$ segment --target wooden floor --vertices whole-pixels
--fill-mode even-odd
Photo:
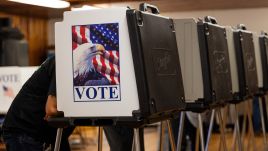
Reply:
[[[71,135],[70,139],[72,150],[73,151],[96,151],[98,150],[97,139],[98,129],[94,127],[80,127],[75,130],[75,132]],[[158,151],[159,149],[159,134],[156,127],[145,128],[145,150],[148,151]],[[264,151],[263,144],[263,139],[262,135],[258,135],[257,137],[256,135],[254,140],[256,145],[256,147],[254,150],[251,144],[250,147],[247,146],[248,142],[245,138],[244,145],[244,150],[253,151]],[[209,151],[219,151],[220,135],[218,134],[213,134],[210,141],[209,147]],[[232,140],[232,133],[230,132],[226,132],[226,138],[227,142],[228,150],[231,150],[233,141]],[[109,146],[105,137],[104,135],[103,147],[103,151],[109,151]],[[0,151],[5,151],[3,144],[0,144]]]
[[[72,150],[75,151],[97,151],[97,129],[92,129],[89,131],[87,135],[88,139],[85,139],[84,145],[81,145],[81,142],[77,141],[77,144],[72,144]],[[158,151],[159,149],[159,134],[156,127],[152,127],[150,128],[146,128],[145,131],[145,150],[148,151]],[[254,141],[248,141],[247,136],[245,137],[244,144],[244,150],[251,151],[264,151],[263,144],[263,139],[262,135],[258,135],[257,137],[256,135],[254,140],[256,145],[255,150],[253,147],[252,142]],[[209,151],[217,151],[221,149],[219,149],[220,139],[220,135],[218,134],[213,134],[210,141],[209,147]],[[226,138],[228,150],[232,150],[232,146],[233,142],[232,137],[232,132],[226,132]],[[109,151],[109,146],[104,136],[103,149],[103,151]],[[78,135],[74,134],[70,139],[70,141],[75,140],[75,139],[80,140]],[[250,146],[248,146],[248,142],[251,142]],[[236,150],[238,150],[237,147]]]

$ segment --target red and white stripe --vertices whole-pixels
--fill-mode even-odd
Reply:
[[[86,43],[91,42],[90,37],[90,31],[88,27],[89,26],[82,25],[80,26],[73,26],[72,29],[72,48],[73,50],[79,46],[80,45]]]
[[[93,58],[92,62],[96,70],[104,76],[109,80],[111,84],[115,85],[120,83],[119,65],[119,55],[117,51],[104,51],[106,52],[102,55],[97,55],[97,56]]]

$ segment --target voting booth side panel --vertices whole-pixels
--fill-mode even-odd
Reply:
[[[230,68],[232,84],[232,92],[233,96],[239,92],[239,88],[238,73],[236,57],[236,52],[234,42],[233,33],[233,29],[230,27],[225,27],[227,39],[228,49],[229,58],[230,64]],[[235,97],[234,98],[235,100]]]
[[[148,95],[142,96],[143,100],[147,101],[146,105],[149,104],[148,108],[151,115],[151,117],[158,116],[162,113],[177,112],[184,108],[184,93],[182,79],[176,42],[174,30],[171,26],[173,24],[171,19],[165,17],[144,12],[137,11],[133,10],[128,10],[127,12],[129,29],[130,33],[132,50],[133,56],[138,50],[141,58],[139,60],[140,62],[133,65],[141,64],[143,66],[143,74],[136,72],[136,77],[144,75],[147,85],[147,91]],[[136,36],[132,34],[138,34]],[[138,65],[137,68],[141,68]],[[138,60],[133,60],[134,62]]]
[[[268,56],[267,58],[268,44],[268,38],[264,36],[263,36],[259,37],[260,52],[262,64],[263,78],[263,85],[264,91],[267,91],[268,89],[268,58],[267,60]]]
[[[198,100],[204,98],[204,90],[202,73],[200,55],[198,38],[197,27],[196,21],[192,18],[188,18],[190,19],[175,19],[173,20],[175,28],[176,34],[176,38],[181,68],[182,73],[183,83],[185,94],[185,102],[188,103],[193,103]]]
[[[259,89],[258,93],[262,93],[261,92],[263,89],[263,75],[262,62],[261,53],[259,39],[259,35],[258,37],[257,33],[253,33],[253,38],[254,50],[255,54],[256,66],[257,71],[258,83],[258,89]]]
[[[257,93],[258,91],[258,80],[257,73],[256,60],[254,48],[253,38],[253,34],[250,32],[242,32],[242,45],[244,64],[246,74],[245,79],[246,77],[248,91],[250,95],[251,96]]]
[[[201,62],[202,70],[202,74],[204,85],[204,95],[205,103],[208,104],[215,103],[212,101],[215,101],[215,93],[211,92],[213,91],[212,89],[211,74],[209,61],[208,46],[207,40],[205,36],[206,32],[205,30],[206,30],[204,23],[202,21],[198,21],[197,25],[199,42],[200,52]]]
[[[209,23],[205,23],[205,27],[206,31],[205,35],[207,42],[207,48],[209,60],[210,68],[211,81],[212,89],[213,96],[216,104],[221,104],[226,102],[232,100],[232,88],[230,68],[230,64],[226,36],[226,32],[224,27],[214,24]]]
[[[58,108],[63,111],[66,117],[80,117],[99,118],[132,117],[135,110],[139,110],[139,102],[133,64],[128,32],[126,16],[126,8],[112,8],[108,9],[96,10],[89,11],[69,12],[65,12],[63,22],[56,23],[55,27],[56,45],[56,66],[57,90]]]
[[[147,80],[145,75],[145,71],[143,55],[141,51],[142,49],[142,47],[140,39],[140,33],[137,25],[142,23],[137,21],[136,12],[135,10],[127,10],[126,14],[127,14],[128,27],[129,31],[132,31],[129,33],[131,44],[131,46],[133,58],[134,67],[135,71],[136,79],[137,86],[139,87],[138,90],[140,106],[140,111],[137,111],[137,116],[149,116],[150,114],[150,107],[149,96]]]
[[[237,67],[238,71],[239,87],[239,99],[244,100],[242,99],[248,95],[248,93],[247,88],[246,88],[248,84],[247,83],[245,75],[246,73],[244,65],[243,53],[242,46],[242,42],[240,40],[241,36],[241,32],[237,30],[236,29],[233,33],[234,42],[236,55]]]

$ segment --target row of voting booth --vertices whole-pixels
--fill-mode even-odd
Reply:
[[[219,108],[231,104],[235,105],[245,101],[254,96],[264,96],[268,88],[268,64],[267,60],[268,42],[268,37],[266,33],[254,33],[246,29],[245,25],[241,24],[235,28],[218,24],[215,18],[208,16],[203,19],[174,19],[160,15],[157,7],[144,3],[140,5],[140,10],[125,8],[113,8],[87,11],[65,12],[63,21],[55,24],[57,95],[57,105],[59,110],[64,112],[64,116],[51,118],[49,120],[52,125],[59,127],[55,150],[59,149],[62,127],[69,125],[93,125],[97,126],[108,125],[124,125],[136,128],[149,124],[178,117],[180,112],[181,119],[177,149],[179,151],[181,140],[185,111],[200,113],[211,110],[212,114],[209,133],[211,133],[214,115],[217,114],[221,124],[221,140],[226,151],[224,128]],[[240,137],[239,123],[236,117],[235,136],[238,140],[239,150],[243,150]],[[201,130],[201,150],[207,150],[208,141],[204,145],[203,135]],[[137,134],[135,130],[136,150],[144,150],[139,147]],[[199,124],[202,129],[201,114],[199,114]],[[172,146],[172,150],[175,150],[176,146],[173,139]]]

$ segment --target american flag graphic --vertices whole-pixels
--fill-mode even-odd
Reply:
[[[95,76],[99,74],[104,77],[108,80],[111,85],[116,85],[120,83],[120,79],[119,56],[119,24],[117,23],[108,23],[106,24],[102,24],[82,25],[72,26],[72,46],[73,54],[79,46],[86,43],[99,44],[103,46],[105,50],[104,50],[102,54],[97,54],[92,58],[91,62],[95,70],[95,71],[99,73],[93,76],[89,76],[89,80],[95,80],[100,78]]]
[[[9,97],[14,98],[14,93],[12,88],[7,86],[3,85],[3,89],[4,95],[5,96]]]

